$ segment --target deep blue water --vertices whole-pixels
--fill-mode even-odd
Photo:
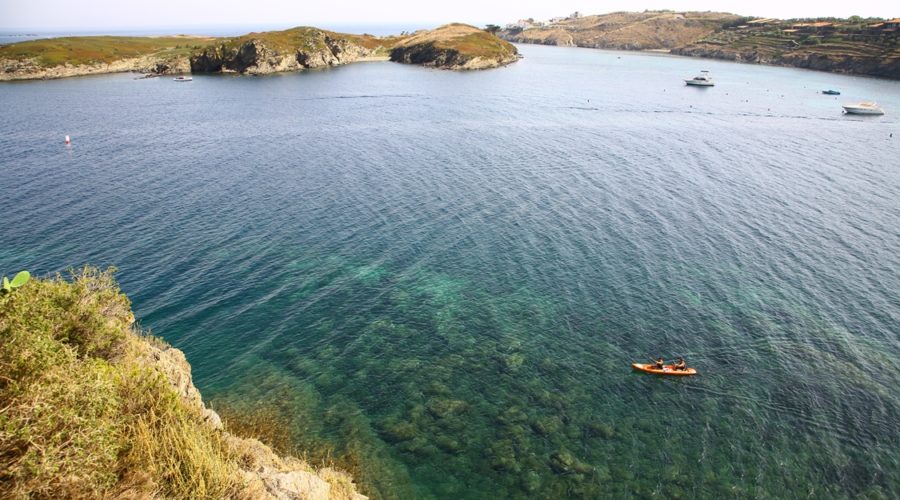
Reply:
[[[118,75],[0,85],[0,272],[46,274],[81,264],[115,265],[141,325],[185,351],[205,399],[279,405],[300,442],[351,462],[367,493],[387,498],[596,497],[894,497],[900,496],[900,360],[900,160],[900,82],[646,54],[521,45],[525,59],[505,69],[460,74],[387,63],[362,63],[328,70],[257,78],[197,76],[191,84]],[[701,375],[675,380],[635,374],[628,365],[655,355],[685,356]],[[881,117],[842,116],[840,103],[875,98],[889,113]],[[688,88],[681,83],[702,68],[713,71],[716,88]],[[836,98],[817,93],[828,87],[844,92]]]

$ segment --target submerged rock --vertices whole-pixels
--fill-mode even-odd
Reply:
[[[563,449],[550,455],[548,464],[552,470],[558,474],[590,474],[594,469],[589,465],[582,462],[575,457],[568,451]]]
[[[451,399],[432,399],[426,405],[427,411],[436,418],[445,418],[469,412],[470,406],[466,401]]]

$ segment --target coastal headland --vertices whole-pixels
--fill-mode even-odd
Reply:
[[[140,72],[153,75],[196,73],[230,73],[246,75],[259,75],[332,66],[376,59],[454,70],[489,69],[512,63],[518,59],[518,52],[513,45],[479,28],[462,24],[449,24],[435,29],[417,32],[410,35],[381,37],[340,33],[309,27],[299,27],[286,30],[255,33],[229,38],[187,36],[167,37],[120,37],[106,36],[53,38],[16,43],[0,47],[0,80],[50,79],[84,75],[123,72]]]
[[[302,459],[279,454],[255,437],[266,438],[256,414],[234,415],[224,419],[205,405],[192,381],[191,367],[181,351],[135,327],[129,300],[119,289],[111,272],[87,268],[66,279],[61,277],[32,280],[20,289],[0,295],[0,422],[0,498],[290,498],[364,500],[349,474],[329,467],[315,468]]]
[[[787,66],[842,73],[900,79],[900,19],[857,18],[839,19],[780,19],[745,17],[728,13],[706,12],[679,12],[667,11],[619,12],[602,15],[582,15],[578,13],[545,21],[526,19],[508,25],[497,34],[510,42],[623,50],[645,50],[664,51],[678,55],[729,60],[739,62]]]

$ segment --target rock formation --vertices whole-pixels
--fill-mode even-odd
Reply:
[[[249,35],[217,44],[204,49],[190,58],[190,67],[192,72],[201,73],[229,72],[242,74],[257,75],[346,64],[372,55],[376,50],[362,45],[358,37],[350,37],[311,28],[296,28],[283,33],[296,32],[293,37],[286,41],[282,39],[277,40],[267,34]],[[368,40],[376,40],[372,36]]]

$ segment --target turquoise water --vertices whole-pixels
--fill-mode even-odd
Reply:
[[[85,263],[116,266],[141,324],[185,351],[206,399],[278,406],[289,415],[297,441],[352,463],[367,493],[384,498],[622,498],[661,495],[678,498],[897,497],[900,493],[900,392],[900,255],[899,82],[663,56],[521,45],[525,59],[507,69],[457,74],[380,62],[265,78],[197,77],[189,85],[120,75],[0,85],[0,206],[2,234],[0,273],[27,268],[40,275]],[[685,356],[701,375],[678,380],[635,374],[628,365],[656,355]],[[876,98],[889,113],[882,117],[842,117],[840,103]],[[716,88],[686,88],[681,82],[701,69],[712,70]],[[843,91],[837,99],[816,93],[828,87]]]

